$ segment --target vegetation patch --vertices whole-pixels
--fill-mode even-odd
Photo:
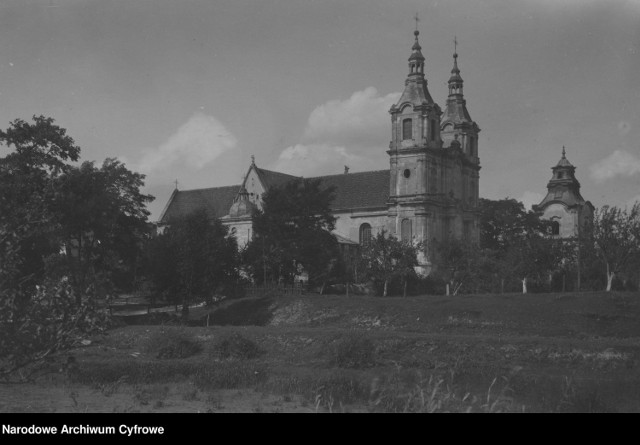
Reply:
[[[196,387],[202,391],[206,391],[214,389],[224,389],[247,388],[254,387],[265,382],[268,378],[269,374],[268,369],[266,365],[250,361],[236,360],[220,362],[213,364],[215,365],[200,368],[193,377],[193,381]]]
[[[209,323],[215,325],[228,325],[241,326],[245,325],[264,326],[268,324],[272,318],[271,308],[273,301],[269,298],[248,298],[234,301],[233,301],[211,313]]]
[[[202,349],[201,344],[196,340],[194,335],[190,333],[184,328],[168,328],[153,334],[147,341],[145,348],[146,352],[153,353],[160,359],[181,359],[189,357],[199,353]]]
[[[334,341],[329,345],[331,362],[334,365],[343,368],[363,368],[370,367],[375,365],[376,348],[374,343],[370,338],[358,333],[349,333],[349,334]]]
[[[213,346],[210,353],[215,357],[223,359],[255,359],[265,352],[253,341],[237,333],[233,333],[218,340]]]

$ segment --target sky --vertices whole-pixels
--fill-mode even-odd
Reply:
[[[6,129],[14,119],[42,115],[54,118],[80,146],[82,160],[101,162],[117,156],[131,169],[146,174],[145,191],[157,197],[149,207],[152,221],[159,216],[177,182],[180,190],[239,184],[254,154],[257,166],[307,177],[342,173],[346,164],[352,172],[389,168],[387,150],[391,134],[389,108],[400,96],[408,70],[416,12],[429,90],[436,103],[445,106],[455,35],[468,110],[481,129],[478,146],[481,164],[479,196],[492,199],[517,198],[529,206],[543,199],[553,166],[559,161],[563,145],[582,185],[582,196],[596,205],[626,206],[640,198],[640,0],[253,0],[0,0],[0,128]],[[9,151],[0,147],[0,157]]]

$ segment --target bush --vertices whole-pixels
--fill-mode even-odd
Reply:
[[[187,358],[200,352],[202,348],[199,342],[195,339],[193,335],[189,333],[183,328],[172,328],[165,329],[152,335],[147,342],[145,348],[146,352],[155,353],[157,358],[164,359]]]
[[[211,352],[216,357],[224,359],[253,359],[258,357],[265,352],[254,342],[238,334],[233,334],[219,340],[214,346]]]
[[[338,367],[347,368],[361,368],[375,365],[375,346],[372,340],[361,335],[357,334],[350,334],[345,337],[338,340],[333,344],[333,348],[331,352],[332,363]]]

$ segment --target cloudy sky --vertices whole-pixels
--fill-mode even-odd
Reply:
[[[131,168],[146,174],[147,191],[157,197],[150,209],[156,219],[178,179],[180,190],[239,183],[254,154],[258,166],[306,176],[340,173],[347,164],[352,172],[388,168],[387,148],[390,136],[389,108],[404,86],[417,11],[429,90],[435,101],[444,107],[452,62],[453,38],[457,35],[460,67],[469,111],[482,130],[479,142],[481,196],[494,199],[512,197],[530,204],[541,199],[564,144],[581,182],[583,196],[597,205],[624,205],[640,197],[640,0],[383,0],[0,0],[0,127],[6,128],[11,120],[42,114],[53,117],[82,146],[82,159],[101,161],[107,157],[119,157]]]

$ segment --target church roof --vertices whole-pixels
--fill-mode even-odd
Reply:
[[[229,186],[210,188],[180,191],[175,190],[167,206],[165,211],[160,218],[159,223],[163,224],[167,224],[172,220],[179,217],[187,215],[198,209],[204,208],[211,218],[219,218],[228,214],[230,208],[237,194],[240,189],[240,185]]]
[[[294,179],[299,178],[296,176],[268,170],[256,167],[256,169],[262,182],[266,189],[273,187],[278,187]]]
[[[406,103],[410,103],[414,105],[422,105],[423,103],[430,104],[435,104],[427,88],[427,83],[425,79],[414,80],[412,80],[407,82],[404,90],[396,105],[398,107]]]
[[[335,186],[335,198],[331,206],[333,211],[385,207],[389,197],[389,188],[390,174],[388,170],[362,172],[314,177],[308,179],[320,179],[323,187]],[[181,191],[176,190],[170,199],[165,212],[160,216],[159,224],[167,224],[173,219],[185,215],[204,207],[212,218],[219,218],[227,215],[242,185],[240,185]],[[280,186],[291,180],[300,178],[295,176],[263,169],[257,169],[261,178],[267,188]]]
[[[587,203],[578,190],[570,188],[564,188],[562,189],[550,190],[540,204],[535,207],[542,209],[555,202],[564,204],[568,207],[572,207],[578,205],[584,205]]]
[[[335,198],[331,206],[333,211],[349,209],[358,209],[378,207],[385,207],[389,197],[390,174],[389,170],[380,170],[378,171],[371,171],[323,176],[309,179],[320,179],[323,186],[328,187],[332,186],[336,187]]]

